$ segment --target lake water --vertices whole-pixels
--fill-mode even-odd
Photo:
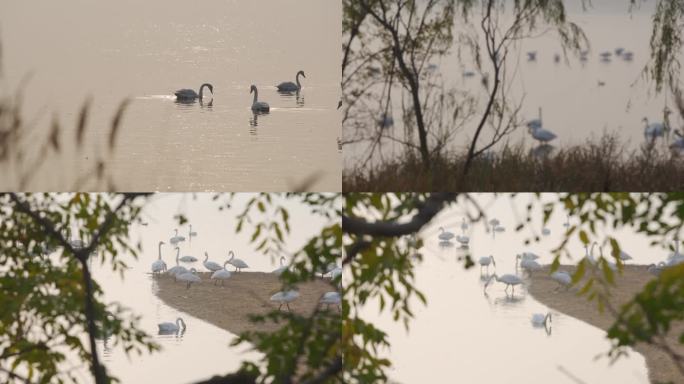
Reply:
[[[112,3],[94,3],[83,0],[68,0],[57,3],[33,0],[18,2],[0,1],[0,18],[4,84],[8,91],[16,89],[29,74],[24,91],[23,113],[29,121],[37,119],[26,150],[30,156],[40,149],[33,142],[46,136],[54,114],[66,129],[64,153],[37,176],[31,190],[73,190],[76,178],[93,166],[96,153],[105,156],[117,190],[158,191],[216,190],[231,191],[280,191],[293,189],[309,176],[317,177],[310,190],[340,191],[341,155],[336,142],[340,134],[340,116],[336,108],[340,94],[341,3],[333,0],[241,1],[210,0],[198,3],[177,0],[140,2],[129,0]],[[181,88],[196,89],[205,81],[214,85],[213,103],[177,104],[172,93]],[[93,99],[83,152],[74,152],[72,142],[79,109],[90,95]],[[114,155],[105,152],[112,117],[124,98],[133,100],[124,116]],[[300,95],[278,95],[275,84],[293,80],[300,69],[306,74]],[[271,113],[255,117],[251,110],[250,84],[259,88],[259,99],[270,103]],[[0,188],[11,188],[10,177],[2,177]]]
[[[248,242],[252,232],[235,234],[235,214],[241,211],[244,203],[251,195],[241,194],[237,196],[231,210],[219,212],[216,204],[208,194],[198,194],[196,200],[189,194],[162,194],[154,197],[152,201],[144,210],[142,215],[149,224],[145,226],[137,225],[132,229],[132,239],[141,241],[144,250],[137,261],[130,257],[123,258],[130,267],[123,281],[106,266],[102,268],[98,262],[93,263],[94,277],[102,287],[107,302],[119,302],[142,317],[139,326],[148,333],[154,335],[156,340],[164,348],[160,352],[127,358],[122,349],[98,343],[105,363],[110,373],[121,379],[123,383],[186,383],[208,378],[216,374],[224,374],[236,371],[243,360],[257,360],[260,354],[248,350],[249,346],[228,347],[236,335],[166,305],[155,294],[157,287],[149,272],[151,263],[157,259],[158,241],[165,241],[168,245],[162,247],[163,258],[170,268],[174,264],[175,252],[168,242],[177,226],[173,216],[181,212],[188,217],[198,235],[192,242],[181,243],[181,255],[191,254],[198,257],[206,250],[212,261],[223,263],[227,258],[227,250],[231,249],[250,266],[249,271],[262,271],[269,272],[279,267],[279,262],[255,252]],[[325,222],[309,213],[309,208],[293,202],[285,202],[284,206],[290,210],[292,231],[291,236],[286,238],[286,249],[291,252],[303,246],[309,238],[317,233]],[[161,322],[174,322],[179,315],[186,322],[187,330],[182,336],[170,335],[157,335],[157,324]],[[196,267],[200,271],[206,271],[201,263],[203,257],[197,262],[183,265]],[[188,238],[189,226],[180,227],[179,234]],[[79,374],[88,382],[87,366]]]
[[[459,234],[464,211],[457,207],[440,213],[420,234],[426,244],[421,251],[424,261],[416,269],[417,287],[426,295],[428,303],[425,307],[416,300],[411,307],[416,316],[407,334],[402,324],[392,322],[388,314],[380,315],[372,304],[363,311],[367,318],[389,334],[391,349],[386,352],[393,364],[389,377],[401,383],[432,382],[532,383],[649,383],[644,357],[634,351],[611,366],[605,357],[594,359],[611,348],[603,330],[553,310],[550,330],[533,327],[530,320],[533,313],[547,313],[548,308],[528,294],[525,288],[517,287],[514,296],[506,295],[504,283],[494,283],[483,293],[485,281],[480,276],[479,265],[466,271],[457,257],[465,253],[456,247],[440,248],[437,237],[439,225]],[[515,273],[515,253],[530,251],[540,255],[540,264],[551,263],[550,250],[560,243],[565,217],[553,216],[547,227],[552,232],[538,243],[525,247],[522,240],[531,234],[527,230],[517,233],[512,230],[524,217],[526,204],[532,199],[528,193],[513,198],[478,195],[475,199],[486,208],[488,219],[496,217],[507,230],[493,238],[482,223],[471,225],[467,232],[470,237],[470,251],[475,260],[482,256],[494,255],[497,274]],[[627,252],[633,256],[638,265],[665,259],[668,250],[649,247],[647,240],[625,230],[615,234]],[[572,241],[569,246],[575,259],[562,261],[567,264],[578,261],[585,254],[579,243]],[[541,230],[540,220],[533,221],[533,227],[538,234]],[[541,217],[538,210],[535,217]]]
[[[652,27],[651,23],[655,2],[644,2],[630,14],[628,1],[591,1],[592,5],[585,13],[580,8],[581,2],[565,2],[569,20],[575,22],[584,30],[592,46],[586,62],[573,55],[565,58],[556,35],[552,31],[521,41],[509,52],[507,81],[512,101],[522,102],[520,117],[525,121],[538,117],[538,108],[542,108],[544,128],[552,131],[559,137],[551,143],[555,148],[585,143],[588,139],[598,139],[604,132],[616,134],[629,149],[637,149],[644,141],[644,128],[643,117],[648,117],[650,123],[662,121],[664,106],[676,111],[671,95],[654,95],[654,84],[642,78],[642,71],[650,58],[649,41]],[[459,48],[454,45],[451,54],[433,63],[446,86],[475,95],[478,101],[475,116],[463,128],[447,127],[456,133],[451,142],[450,149],[464,151],[472,138],[480,115],[486,104],[486,93],[481,83],[482,75],[478,71],[468,50],[463,47]],[[345,167],[352,167],[367,148],[366,144],[345,145]],[[530,147],[537,144],[524,126],[509,136],[510,144],[523,143]],[[401,98],[396,93],[393,106],[394,133],[400,135],[404,129],[401,119]],[[471,28],[481,37],[479,7],[471,16]],[[388,155],[404,151],[401,145],[387,141],[383,152]],[[615,56],[614,51],[618,46],[634,53],[630,62]],[[605,51],[613,53],[609,62],[603,62],[599,54]],[[485,127],[481,140],[484,144],[491,135],[491,129]],[[669,116],[674,127],[681,125],[676,112]],[[527,61],[527,51],[537,51],[536,61]],[[491,65],[485,59],[482,72],[491,72]],[[559,63],[554,62],[554,54],[562,55]],[[477,72],[471,77],[462,76],[467,71]],[[345,139],[350,139],[352,128],[345,132]],[[606,83],[599,87],[599,81]],[[494,79],[490,73],[490,83]]]

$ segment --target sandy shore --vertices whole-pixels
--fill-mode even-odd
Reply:
[[[555,291],[557,283],[548,276],[548,266],[542,270],[534,273],[531,279],[530,293],[538,300],[553,309],[586,322],[604,330],[608,329],[613,324],[614,319],[608,312],[600,313],[595,302],[590,302],[584,297],[577,296],[577,289]],[[638,344],[635,349],[645,357],[648,366],[650,382],[663,382],[684,383],[684,377],[666,354],[657,349],[646,344]],[[618,307],[633,298],[647,282],[655,277],[646,271],[646,266],[640,266],[626,265],[622,276],[616,276],[616,287],[612,289],[613,297],[613,304]],[[684,354],[684,346],[679,344],[678,337],[684,330],[684,323],[678,323],[670,331],[667,338],[668,343],[676,352]],[[572,272],[572,267],[566,266],[561,266],[560,270]]]
[[[268,273],[252,272],[232,273],[231,278],[225,281],[224,286],[214,286],[210,279],[211,273],[197,273],[202,279],[201,283],[194,284],[187,290],[185,284],[174,281],[173,277],[163,275],[157,278],[159,289],[157,294],[167,305],[206,321],[235,334],[245,331],[257,330],[262,331],[272,331],[278,329],[277,325],[271,323],[261,324],[257,326],[248,321],[248,314],[265,314],[272,310],[278,308],[278,304],[270,302],[269,298],[275,293],[281,290],[282,286],[276,275]],[[302,314],[307,314],[314,310],[321,296],[326,292],[336,290],[327,281],[319,280],[314,282],[303,284],[299,286],[300,297],[290,304],[291,311]]]

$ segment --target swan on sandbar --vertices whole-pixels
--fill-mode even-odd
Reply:
[[[276,88],[277,86],[279,92],[296,92],[300,90],[301,90],[301,84],[299,78],[299,76],[306,78],[304,71],[301,70],[297,72],[296,77],[296,84],[292,82],[283,82],[277,85]]]

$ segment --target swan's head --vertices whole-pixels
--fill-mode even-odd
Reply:
[[[176,247],[173,249],[179,251],[179,247]]]
[[[298,70],[297,76],[301,75],[302,77],[306,78],[304,71],[300,70],[299,72]]]
[[[251,85],[250,89],[250,93],[257,92],[257,87],[255,85]]]
[[[166,244],[162,241],[160,241],[159,244],[160,246],[164,244]]]

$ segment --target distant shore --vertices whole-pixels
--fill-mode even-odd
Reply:
[[[557,283],[549,277],[549,266],[532,274],[529,292],[538,300],[553,309],[579,319],[604,330],[608,330],[615,320],[608,312],[600,313],[595,302],[590,302],[583,296],[577,296],[577,288],[566,291],[562,289],[556,291]],[[663,382],[684,383],[684,377],[667,355],[656,348],[646,344],[638,344],[635,349],[645,357],[649,373],[649,377],[652,383]],[[616,276],[616,287],[612,288],[613,304],[618,307],[630,300],[641,290],[646,283],[654,278],[647,270],[647,266],[626,265],[621,276]],[[678,323],[671,329],[666,339],[671,347],[680,354],[684,354],[684,347],[679,342],[678,338],[684,329],[684,323]],[[568,266],[561,266],[560,270],[571,272],[574,267]]]
[[[277,324],[269,323],[256,325],[250,322],[248,318],[249,314],[262,315],[278,308],[278,304],[270,302],[269,298],[275,293],[282,289],[282,283],[278,280],[278,276],[269,273],[255,272],[234,273],[223,285],[214,286],[210,279],[211,273],[197,273],[202,279],[201,283],[193,284],[188,290],[183,282],[175,282],[172,276],[161,276],[156,278],[159,289],[156,293],[167,305],[206,321],[216,326],[235,334],[239,334],[245,331],[274,331],[278,329]],[[299,285],[300,297],[290,304],[291,311],[301,314],[311,313],[317,305],[320,298],[325,292],[334,291],[334,287],[324,280],[319,280]]]

